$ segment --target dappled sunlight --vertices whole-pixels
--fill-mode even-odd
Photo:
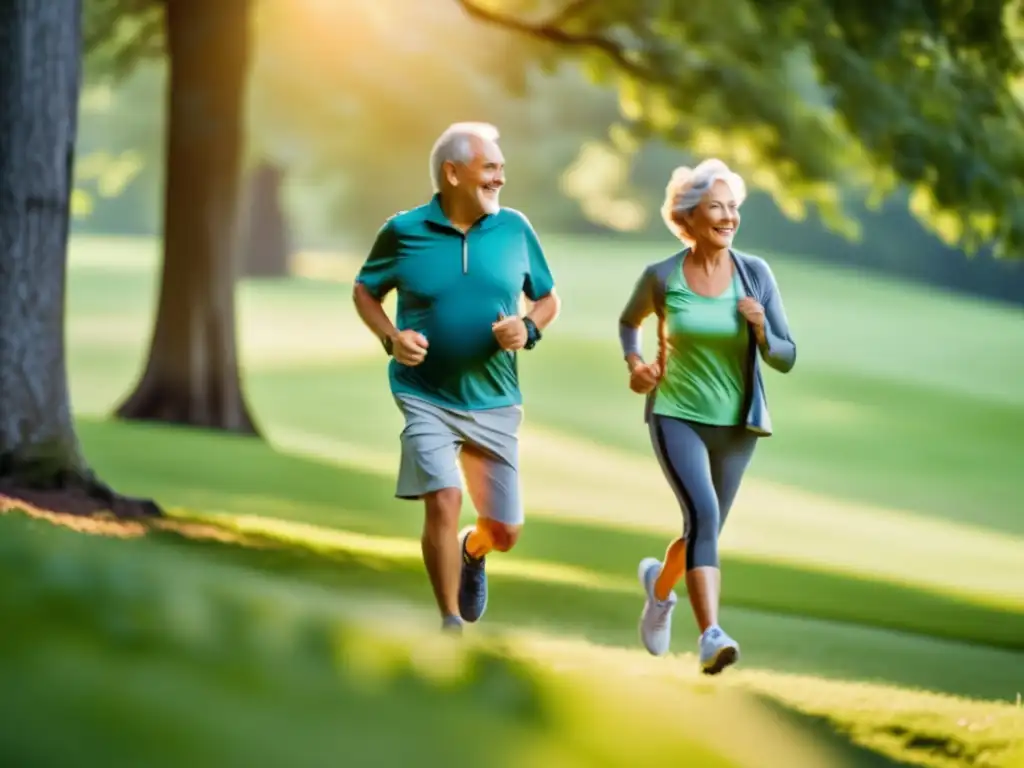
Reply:
[[[652,657],[642,650],[598,644],[567,635],[552,635],[536,631],[508,629],[508,633],[524,648],[539,655],[556,658],[563,667],[590,667],[598,661],[636,676],[652,675],[705,684],[711,688],[735,685],[756,689],[774,696],[784,696],[788,702],[810,708],[825,698],[842,710],[872,706],[901,711],[955,712],[960,716],[1013,716],[1024,726],[1024,708],[1018,707],[1013,696],[1003,700],[981,700],[896,686],[879,682],[836,680],[815,676],[738,666],[722,677],[710,679],[699,673],[695,652],[672,653],[668,658]]]
[[[325,552],[342,551],[350,555],[420,563],[422,557],[420,542],[416,539],[368,535],[274,518],[248,515],[217,516],[215,509],[209,516],[180,509],[177,513],[183,519],[216,520],[218,524],[245,534],[268,536],[283,543],[296,544],[313,551]],[[633,592],[634,588],[631,580],[611,578],[585,569],[547,562],[498,558],[489,564],[489,572],[496,575],[560,585],[616,591]]]
[[[1021,564],[1024,538],[904,511],[859,504],[761,480],[749,480],[741,489],[721,542],[724,551],[858,572],[899,582],[941,589],[948,593],[973,593],[1024,605],[1024,568]]]
[[[82,534],[121,539],[141,538],[153,531],[169,531],[191,539],[254,547],[267,546],[268,541],[248,536],[243,532],[218,524],[211,524],[198,520],[183,518],[159,518],[142,520],[120,519],[109,514],[81,515],[58,512],[0,494],[0,514],[19,514]]]
[[[0,515],[11,514],[23,514],[33,519],[60,526],[79,533],[117,538],[133,538],[144,536],[147,530],[146,525],[140,521],[122,520],[96,515],[84,516],[63,514],[28,503],[20,499],[16,499],[0,494]]]
[[[741,637],[757,638],[746,664],[851,677],[868,677],[951,690],[988,693],[1004,689],[998,668],[1017,669],[1015,652],[963,644],[962,640],[1016,644],[1014,629],[1021,624],[1014,615],[1005,626],[992,624],[993,611],[855,582],[824,583],[812,573],[786,575],[772,569],[734,563],[731,595],[747,594],[738,605],[727,604],[722,615]],[[258,582],[261,593],[337,611],[350,593],[367,593],[388,604],[396,597],[412,597],[427,623],[432,623],[416,532],[400,535],[366,535],[335,529],[332,523],[287,522],[276,517],[170,508],[168,519],[152,521],[138,538],[177,546],[164,550],[166,564],[203,561],[202,571],[217,570],[238,589],[246,582]],[[634,645],[639,596],[632,574],[562,564],[544,555],[525,559],[517,554],[492,558],[489,566],[496,597],[495,611],[484,632],[499,630],[502,625],[555,627],[596,640]],[[850,602],[838,612],[822,611],[822,598],[829,589]],[[794,635],[811,644],[798,659],[788,656]],[[958,667],[940,672],[932,665],[943,664],[951,652],[958,653]],[[926,638],[930,631],[953,635],[962,642]],[[194,568],[184,568],[176,585],[181,589]],[[683,616],[677,647],[687,648]],[[875,624],[903,629],[904,633],[881,630]],[[794,613],[822,616],[817,619],[798,618]],[[806,590],[804,599],[791,591]]]
[[[744,667],[731,670],[727,676],[710,681],[698,675],[695,654],[674,654],[668,659],[654,659],[641,651],[597,645],[581,640],[538,633],[512,631],[523,653],[549,659],[561,669],[611,668],[632,677],[668,679],[710,691],[728,689],[759,693],[807,715],[825,717],[851,736],[855,742],[899,759],[924,759],[930,745],[929,740],[959,748],[962,754],[986,755],[991,760],[1007,755],[1024,735],[1024,709],[1014,700],[978,700],[872,682],[831,680],[820,677]],[[917,730],[907,725],[916,722]]]
[[[1011,170],[1024,165],[1024,123],[1002,88],[1024,60],[1024,0],[998,24],[998,3],[900,4],[900,24],[887,27],[854,3],[778,8],[756,3],[596,3],[589,0],[409,0],[162,3],[151,0],[90,0],[75,5],[83,46],[62,46],[83,81],[63,102],[74,167],[51,177],[70,197],[72,236],[58,227],[19,281],[40,306],[7,324],[9,426],[0,503],[0,752],[19,765],[243,765],[603,768],[896,768],[1024,768],[1024,515],[1020,515],[1019,435],[1024,429],[1024,262],[1024,217],[1014,215]],[[775,438],[761,441],[713,555],[723,577],[704,607],[742,647],[719,676],[700,674],[707,639],[699,573],[682,573],[660,625],[667,652],[653,658],[648,555],[659,559],[688,518],[654,454],[622,350],[620,315],[644,305],[643,356],[664,343],[664,267],[682,248],[672,223],[697,200],[665,194],[672,168],[706,158],[732,163],[750,190],[737,247],[758,261],[737,316],[734,291],[717,297],[741,332],[709,358],[721,375],[729,345],[745,347],[749,302],[764,302],[768,337],[788,323],[799,351],[792,376],[761,361]],[[486,555],[486,616],[473,616],[467,578],[485,575],[454,534],[477,517],[471,491],[432,537],[421,500],[395,496],[403,446],[412,434],[388,382],[404,372],[356,312],[354,280],[373,255],[391,321],[432,339],[412,393],[446,392],[471,409],[521,389],[526,418],[515,440],[526,526]],[[494,319],[530,308],[507,294],[546,292],[548,262],[563,308],[536,351],[503,354],[491,332]],[[433,143],[451,120],[488,121],[500,130],[501,164],[490,141]],[[45,42],[43,4],[14,0],[24,10],[16,54]],[[700,225],[691,257],[726,255],[716,214]],[[421,216],[450,163],[461,168],[452,198]],[[715,383],[687,400],[698,422],[711,420]],[[709,258],[708,285],[744,271]],[[496,179],[507,156],[507,184],[495,219]],[[452,440],[424,429],[424,453]],[[38,375],[48,351],[61,376]],[[34,158],[13,180],[30,188]],[[488,502],[510,483],[494,474]]]
[[[72,273],[82,270],[100,270],[120,274],[127,273],[153,275],[162,261],[161,243],[158,239],[149,237],[77,235],[69,239],[68,258],[68,268]],[[69,290],[74,291],[73,281]]]
[[[885,729],[928,705],[927,693],[885,710],[885,691],[780,675],[768,668],[1010,697],[1008,677],[1019,676],[1020,606],[1024,605],[1023,540],[964,522],[943,522],[940,494],[957,494],[948,477],[927,486],[929,435],[910,418],[886,415],[926,390],[907,386],[906,368],[928,363],[934,351],[911,351],[899,359],[900,339],[887,335],[866,351],[863,323],[824,333],[830,302],[896,293],[780,260],[776,273],[786,282],[788,306],[804,331],[803,377],[773,380],[780,434],[743,486],[722,540],[728,586],[722,616],[745,645],[744,663],[725,685],[746,685],[812,714],[836,712],[863,725],[862,741],[890,738]],[[239,288],[238,353],[270,445],[125,426],[81,424],[88,454],[105,477],[126,487],[163,495],[181,514],[139,532],[102,523],[88,532],[172,545],[167,558],[198,558],[240,589],[247,580],[275,599],[332,613],[357,611],[368,620],[425,628],[436,623],[417,538],[422,512],[393,498],[400,418],[392,409],[377,417],[371,409],[390,408],[385,357],[352,308],[347,289],[359,259],[322,252],[296,257],[297,279],[243,281]],[[647,257],[667,252],[660,244],[624,251],[620,245],[552,239],[550,244],[573,311],[560,320],[558,340],[524,360],[528,414],[520,442],[528,527],[516,552],[489,560],[495,596],[492,618],[476,631],[483,642],[513,623],[635,647],[640,600],[634,570],[635,552],[657,549],[682,529],[677,503],[644,439],[637,400],[615,399],[615,376],[620,374],[608,303],[624,292]],[[148,339],[156,250],[100,239],[82,247],[73,268],[68,335],[76,411],[106,415],[136,377]],[[918,462],[908,465],[907,488],[926,495],[894,497],[896,479],[885,476],[863,494],[835,483],[830,471],[871,482],[875,427],[887,418]],[[624,674],[706,686],[696,678],[692,652],[657,660],[623,650]],[[986,372],[1003,365],[1006,315],[960,304],[961,321],[977,316],[986,329],[970,355],[988,359]],[[947,367],[909,377],[930,389],[1007,389],[992,377],[972,385]],[[573,645],[546,658],[568,670],[576,663],[604,669],[620,651],[597,648],[592,656]],[[816,442],[831,429],[841,452],[817,464],[811,453],[835,448]],[[693,649],[688,616],[680,615],[677,649]],[[972,712],[942,740],[987,720]],[[944,709],[920,728],[925,732],[950,726]],[[863,356],[887,378],[862,382]],[[992,521],[1010,487],[997,485],[991,495]],[[907,293],[923,315],[937,300]],[[1006,442],[999,435],[978,446],[992,455]],[[127,299],[112,305],[102,292],[116,289]],[[836,363],[836,343],[850,347]],[[467,495],[463,519],[474,514]]]
[[[649,214],[644,201],[629,187],[630,159],[627,153],[619,152],[609,144],[593,141],[583,144],[574,162],[563,171],[560,180],[561,189],[569,197],[577,201],[584,215],[592,222],[620,232],[628,232],[640,229],[647,223]]]
[[[183,553],[162,547],[159,540],[136,542],[90,542],[10,524],[3,541],[22,541],[22,558],[14,562],[5,548],[0,564],[9,575],[17,564],[34,575],[33,600],[25,600],[17,579],[5,579],[0,601],[15,613],[20,630],[3,658],[20,662],[4,672],[14,680],[15,667],[28,665],[42,683],[30,687],[33,697],[19,700],[23,712],[75,711],[69,722],[80,722],[84,706],[122,713],[115,719],[91,719],[89,733],[110,735],[116,726],[118,747],[138,740],[149,724],[128,713],[155,711],[189,728],[193,748],[215,754],[214,746],[252,744],[252,724],[282,705],[297,716],[294,725],[259,747],[271,750],[280,738],[305,737],[279,753],[306,754],[308,739],[331,745],[324,732],[351,743],[350,731],[336,729],[339,721],[370,733],[369,745],[349,744],[345,755],[358,763],[383,754],[377,741],[397,722],[418,723],[429,710],[437,721],[435,728],[405,733],[408,740],[448,739],[460,729],[484,729],[487,747],[507,736],[513,751],[498,750],[513,765],[540,764],[578,768],[612,756],[616,765],[670,758],[674,765],[742,765],[838,768],[849,765],[844,740],[810,729],[725,679],[710,685],[658,672],[658,662],[638,652],[624,652],[493,627],[455,642],[437,632],[426,612],[400,600],[330,590],[231,564],[216,548]],[[215,733],[198,726],[204,717],[217,710],[243,716],[218,724]],[[121,685],[98,687],[115,669],[125,676]],[[643,704],[654,699],[662,705],[652,711]],[[636,674],[636,663],[645,664],[649,674]],[[747,738],[734,739],[738,722]],[[59,558],[63,569],[47,567]]]
[[[721,540],[723,552],[885,579],[933,589],[984,596],[1024,605],[1024,569],[1020,565],[1024,539],[904,511],[850,502],[751,477],[742,486]],[[668,537],[680,534],[682,524],[678,505],[655,459],[599,445],[553,430],[527,425],[521,434],[521,463],[529,516],[569,520],[661,534]],[[394,451],[376,451],[319,435],[274,427],[272,440],[286,450],[390,476],[398,462],[397,439]]]
[[[1021,565],[1024,539],[912,513],[844,501],[749,477],[740,490],[721,540],[722,551],[886,578],[923,586],[1006,597],[1024,604],[1024,569]],[[649,459],[528,425],[523,432],[523,472],[530,514],[549,514],[674,535],[680,534],[682,523],[677,502],[652,454]]]

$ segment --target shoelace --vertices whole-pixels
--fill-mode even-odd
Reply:
[[[666,626],[669,617],[673,606],[670,601],[655,601],[654,606],[655,628],[660,630]]]

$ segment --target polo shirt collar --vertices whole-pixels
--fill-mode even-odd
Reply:
[[[440,199],[440,193],[434,193],[427,207],[427,213],[426,218],[428,222],[458,232],[446,215],[443,210]],[[484,230],[492,228],[499,223],[498,216],[493,214],[485,214],[482,219],[478,220],[473,228],[479,230]]]

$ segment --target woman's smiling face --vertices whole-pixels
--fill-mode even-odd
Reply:
[[[722,180],[717,180],[696,207],[686,214],[686,226],[696,245],[707,247],[717,250],[730,247],[740,223],[739,203],[729,184]]]

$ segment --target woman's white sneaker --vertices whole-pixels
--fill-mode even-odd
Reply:
[[[638,576],[645,593],[646,599],[639,623],[641,639],[648,652],[657,656],[663,655],[669,651],[671,637],[671,617],[677,601],[677,595],[673,590],[664,602],[655,598],[654,587],[662,567],[661,562],[654,558],[645,558],[639,565]]]
[[[739,645],[718,626],[713,625],[704,632],[699,639],[700,666],[703,673],[709,675],[715,675],[739,660],[740,652]]]

